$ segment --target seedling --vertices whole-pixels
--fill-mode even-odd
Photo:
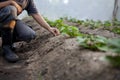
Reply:
[[[83,47],[88,49],[95,50],[107,51],[108,50],[107,46],[106,48],[107,38],[100,36],[87,35],[86,37],[78,37],[78,39],[80,46],[84,46]]]

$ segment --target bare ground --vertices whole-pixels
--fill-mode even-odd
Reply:
[[[14,63],[9,63],[5,61],[1,56],[0,59],[0,80],[120,80],[120,69],[118,68],[114,68],[106,61],[104,59],[105,56],[110,54],[112,53],[108,53],[96,51],[91,51],[83,48],[79,46],[78,41],[77,43],[76,38],[70,38],[62,35],[55,37],[47,31],[44,29],[38,26],[38,24],[31,19],[27,19],[23,21],[32,26],[35,26],[32,28],[36,31],[37,35],[37,38],[29,43],[22,42],[18,43],[16,43],[17,47],[16,53],[20,56],[21,60],[19,62],[12,64]],[[100,30],[94,31],[86,28],[86,29],[79,26],[81,32],[92,34],[97,34],[108,37],[112,38],[117,37],[119,37],[119,35],[112,33],[112,32]],[[76,24],[67,23],[70,25],[74,25]]]

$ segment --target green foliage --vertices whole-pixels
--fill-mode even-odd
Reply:
[[[106,29],[118,34],[120,34],[120,21],[114,20],[116,21],[109,22],[111,21],[105,21],[104,23],[100,21],[86,20],[87,21],[79,20],[78,20],[74,18],[70,18],[70,19],[67,17],[63,18],[61,18],[57,20],[53,21],[51,21],[46,18],[45,18],[48,23],[51,25],[49,26],[57,27],[60,31],[60,32],[64,34],[68,34],[71,37],[77,37],[77,39],[80,45],[81,46],[88,49],[93,50],[107,51],[111,51],[117,53],[118,56],[106,56],[106,59],[110,61],[111,64],[115,67],[119,67],[120,65],[120,55],[119,57],[120,49],[120,39],[108,39],[104,37],[100,36],[96,36],[92,35],[82,34],[80,33],[78,28],[74,26],[70,26],[66,24],[64,24],[64,20],[66,20],[74,23],[78,23],[78,24],[83,26],[86,27],[90,27],[92,29],[101,28],[99,27],[104,27],[104,29]],[[111,27],[114,26],[116,27]]]
[[[112,66],[117,68],[118,67],[119,69],[120,65],[120,56],[106,56],[106,58],[112,65]]]
[[[61,30],[62,33],[67,34],[72,37],[75,37],[80,35],[79,29],[77,27],[71,26],[65,26],[67,27],[62,27]]]
[[[70,21],[68,22],[78,23],[78,24],[83,26],[86,27],[91,27],[89,28],[93,29],[103,26],[103,24],[100,20],[96,21],[92,20],[88,20],[88,19],[84,21],[85,20],[78,20],[74,18],[70,18],[69,20],[69,18],[65,18],[65,20]]]
[[[116,38],[118,39],[112,39],[108,40],[108,46],[110,51],[114,52],[119,54],[120,52],[120,38]]]
[[[103,26],[103,23],[100,21],[99,20],[97,21],[90,20],[89,25],[91,29],[95,29]]]
[[[120,20],[119,22],[116,18],[116,20],[112,21],[113,26],[120,26]]]
[[[51,26],[56,27],[60,30],[61,33],[66,34],[67,34],[71,37],[78,37],[78,42],[79,40],[80,45],[86,48],[93,50],[100,50],[104,51],[113,50],[115,52],[119,53],[119,50],[120,48],[118,44],[120,44],[119,40],[111,40],[101,36],[85,35],[81,33],[80,33],[78,28],[74,26],[70,26],[66,24],[64,24],[64,18],[59,19],[54,21],[51,21],[46,18],[45,18],[46,20]],[[114,21],[112,24],[110,21],[106,21],[103,23],[100,21],[96,21],[96,22],[92,20],[81,21],[77,20],[74,18],[70,19],[69,20],[69,21],[78,22],[79,22],[83,25],[86,26],[90,26],[94,28],[101,26],[108,27],[113,25],[113,24],[118,26],[119,25],[118,21]],[[114,31],[112,32],[120,33],[120,28],[119,27],[111,29]],[[65,19],[68,20],[67,16]]]
[[[99,50],[106,51],[108,50],[107,46],[106,48],[107,38],[100,36],[87,35],[86,37],[78,37],[78,39],[80,46],[84,46],[82,47],[93,50]]]
[[[103,25],[103,23],[102,22],[98,20],[99,21],[94,22],[94,26],[93,29],[102,27]]]
[[[120,21],[114,20],[116,21],[109,22],[111,21],[105,21],[104,24],[104,29],[106,29],[110,31],[115,33],[120,34]]]
[[[103,25],[104,25],[105,28],[108,27],[112,26],[112,23],[109,21],[105,21]]]
[[[42,75],[40,74],[39,73],[38,78],[40,80],[42,80]]]
[[[77,23],[78,21],[78,20],[74,18],[70,18],[69,21],[72,22]]]
[[[80,33],[78,28],[74,26],[70,26],[66,24],[64,24],[64,22],[62,18],[60,19],[59,19],[55,21],[51,21],[47,19],[45,20],[49,23],[47,24],[50,24],[50,26],[57,27],[60,31],[61,33],[69,35],[71,37],[75,37],[81,35],[81,33]]]
[[[82,26],[88,27],[89,26],[91,21],[89,21],[88,19],[82,23]],[[91,22],[91,24],[92,24],[92,23]]]
[[[111,31],[115,33],[120,34],[120,27],[114,27]]]
[[[116,39],[108,39],[104,37],[100,36],[86,35],[88,36],[80,37],[82,36],[78,37],[78,39],[80,46],[84,46],[83,47],[88,49],[95,50],[107,51],[111,51],[119,54],[120,52],[120,38]]]
[[[120,34],[120,21],[116,20],[112,21],[113,22],[109,21],[105,21],[103,22],[99,20],[97,21],[92,20],[88,20],[88,19],[84,21],[85,20],[78,20],[74,18],[70,18],[66,17],[65,18],[61,18],[62,20],[66,20],[70,22],[77,23],[80,25],[84,26],[85,27],[90,27],[92,29],[101,28],[109,30],[115,33]],[[114,27],[113,28],[113,26],[114,26]]]
[[[71,18],[65,17],[64,18],[60,18],[60,19],[65,20],[69,22],[78,23],[79,25],[83,25],[81,24],[85,21],[83,20],[78,20],[75,18],[73,18],[69,17]]]
[[[111,63],[113,67],[120,67],[120,38],[116,38],[118,39],[112,39],[108,40],[107,44],[108,43],[107,45],[109,49],[109,51],[111,51],[115,53],[118,53],[114,56],[106,56],[106,59]]]

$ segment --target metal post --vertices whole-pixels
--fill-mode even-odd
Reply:
[[[118,9],[118,0],[115,0],[114,4],[113,17],[112,19],[113,21],[116,20],[116,17]]]

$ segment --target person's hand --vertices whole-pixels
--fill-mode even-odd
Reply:
[[[58,36],[60,33],[60,31],[56,28],[51,27],[50,30],[50,32],[56,36]]]
[[[19,15],[22,11],[22,7],[17,4],[16,8],[17,6],[17,14]]]
[[[12,2],[10,3],[17,8],[17,14],[20,14],[22,11],[22,7],[14,1],[12,0],[8,0]]]

